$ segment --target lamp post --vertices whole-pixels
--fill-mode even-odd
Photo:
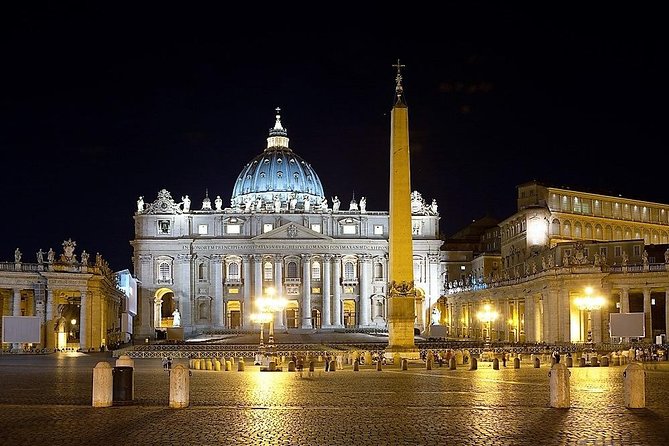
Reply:
[[[576,298],[574,302],[579,309],[587,312],[587,339],[586,343],[588,350],[593,351],[592,323],[592,311],[601,309],[605,302],[605,299],[601,296],[597,296],[593,295],[594,291],[592,287],[589,286],[585,288],[585,295]]]
[[[268,344],[268,352],[269,356],[272,356],[274,351],[274,314],[279,311],[282,311],[285,307],[287,302],[285,298],[279,297],[275,297],[276,291],[274,288],[270,287],[265,290],[266,297],[260,297],[256,299],[256,305],[260,312],[259,314],[267,315],[267,322],[269,323]]]
[[[258,313],[251,314],[251,320],[256,323],[260,323],[260,335],[259,348],[260,354],[264,354],[265,350],[264,339],[263,335],[264,329],[264,324],[271,321],[273,314],[266,312],[262,312]]]
[[[491,308],[490,304],[485,304],[483,311],[477,312],[477,317],[479,320],[487,325],[487,331],[485,341],[488,345],[490,342],[491,324],[498,318],[499,314],[498,312]]]

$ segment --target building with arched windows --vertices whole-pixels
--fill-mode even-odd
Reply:
[[[285,308],[276,313],[275,326],[286,330],[384,329],[387,325],[388,246],[389,212],[368,210],[365,197],[351,199],[346,208],[335,194],[328,200],[318,175],[311,165],[289,147],[289,139],[277,110],[276,121],[267,138],[267,147],[243,167],[233,186],[229,207],[224,208],[219,194],[213,201],[206,195],[199,209],[192,209],[190,196],[176,201],[166,189],[160,190],[153,201],[146,204],[141,196],[135,214],[135,237],[132,242],[134,269],[138,282],[138,312],[135,328],[139,337],[152,337],[174,326],[175,316],[187,336],[203,332],[255,328],[252,319],[257,298],[274,293],[286,299]],[[419,290],[416,302],[416,328],[423,330],[429,325],[431,309],[444,291],[440,267],[439,217],[435,200],[428,204],[416,190],[411,196],[415,287]]]

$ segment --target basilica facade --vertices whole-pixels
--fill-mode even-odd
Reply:
[[[389,212],[368,209],[365,196],[343,204],[335,194],[329,201],[315,169],[289,147],[289,140],[277,108],[275,126],[270,129],[266,148],[243,167],[233,186],[229,206],[223,207],[223,198],[205,196],[200,206],[193,206],[189,195],[176,199],[163,188],[151,202],[140,197],[135,215],[135,236],[132,242],[134,270],[138,283],[138,310],[135,326],[138,337],[152,337],[179,325],[187,337],[202,332],[257,329],[253,316],[260,298],[271,296],[282,297],[283,304],[274,314],[275,327],[287,330],[387,329],[387,320]],[[439,217],[436,200],[427,201],[415,190],[411,195],[414,282],[417,292],[415,303],[415,327],[423,332],[429,326],[431,311],[444,290],[440,260]]]

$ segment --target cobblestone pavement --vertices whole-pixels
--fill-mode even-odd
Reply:
[[[0,444],[133,445],[376,445],[666,445],[669,434],[669,363],[645,363],[646,409],[625,409],[622,371],[626,366],[570,368],[570,408],[562,409],[550,408],[549,366],[535,368],[524,362],[520,369],[504,368],[493,370],[490,363],[479,362],[479,370],[471,371],[464,365],[453,371],[444,366],[430,370],[412,363],[406,371],[387,365],[380,372],[369,366],[354,372],[351,367],[327,373],[319,366],[313,374],[290,372],[260,372],[257,366],[247,366],[245,372],[193,370],[190,379],[190,406],[182,409],[169,409],[169,375],[162,368],[159,360],[135,359],[135,400],[132,405],[92,408],[92,369],[102,360],[114,366],[116,360],[107,353],[81,354],[58,353],[49,355],[0,355]]]

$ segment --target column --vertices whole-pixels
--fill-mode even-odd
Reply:
[[[215,328],[223,328],[223,279],[222,272],[223,260],[222,256],[218,254],[214,254],[211,259],[212,277],[214,299],[213,306],[213,313],[212,323]]]
[[[258,298],[263,296],[263,288],[262,284],[263,279],[262,274],[262,256],[258,254],[253,255],[254,277],[254,290],[253,292],[254,300]],[[256,312],[255,302],[253,302],[254,306],[250,310],[252,312]]]
[[[303,276],[302,280],[303,286],[302,313],[301,311],[302,319],[302,323],[301,325],[303,329],[308,329],[312,328],[311,311],[311,256],[307,254],[302,255]]]
[[[13,292],[13,310],[12,315],[15,316],[21,316],[21,290],[14,287]]]
[[[558,292],[559,301],[558,306],[559,315],[557,323],[557,342],[570,342],[570,302],[569,298],[570,296],[569,291],[566,289]]]
[[[536,308],[533,295],[527,295],[525,298],[525,310],[524,315],[525,325],[524,323],[525,342],[537,342],[535,330],[536,330],[536,326],[535,319]]]
[[[664,342],[667,343],[669,338],[669,289],[668,289],[666,290],[665,291],[665,337]]]
[[[644,310],[645,330],[645,340],[650,340],[650,342],[654,342],[652,334],[652,319],[651,294],[651,290],[648,288],[643,288],[643,306]]]
[[[369,326],[370,320],[370,301],[371,297],[369,291],[369,285],[371,278],[371,256],[367,254],[363,254],[360,258],[361,266],[360,270],[361,274],[359,282],[360,288],[359,300],[360,304],[359,314],[360,314],[359,326],[364,327]]]
[[[620,313],[629,313],[629,289],[627,288],[622,288],[620,292]]]
[[[80,313],[79,317],[80,331],[80,349],[83,351],[87,351],[89,344],[89,311],[88,294],[86,290],[81,290],[80,293],[81,294],[80,301]]]
[[[277,254],[274,258],[274,277],[275,289],[278,297],[284,297],[283,280],[283,257]],[[285,308],[275,315],[276,319],[275,328],[280,329],[285,329]]]
[[[156,319],[154,309],[155,304],[154,300],[155,296],[146,288],[155,281],[153,259],[151,254],[139,254],[135,263],[137,269],[136,274],[139,280],[137,292],[137,297],[138,313],[136,317],[137,329],[134,335],[137,338],[142,339],[148,337],[155,337],[155,332],[154,327],[158,326],[160,322],[160,318]]]
[[[322,313],[322,327],[326,328],[331,326],[331,300],[330,296],[331,288],[331,278],[332,256],[331,254],[325,254],[323,257],[323,273],[322,306],[323,304]]]
[[[190,333],[193,329],[193,323],[191,299],[191,263],[193,259],[193,255],[189,254],[179,254],[176,259],[175,278],[174,282],[175,286],[175,296],[178,296],[178,307],[181,314],[181,325],[184,329],[184,333]]]
[[[338,327],[342,327],[342,314],[341,291],[341,255],[335,255],[333,258],[334,273],[332,278],[333,288],[333,300],[332,304],[333,312],[333,326]]]
[[[243,289],[243,304],[241,309],[242,313],[242,328],[246,328],[251,327],[251,321],[250,316],[253,311],[252,306],[251,279],[250,256],[245,254],[242,258]]]
[[[54,330],[53,312],[54,304],[54,292],[52,288],[47,288],[46,296],[45,309],[45,336],[44,338],[45,348],[53,349],[55,347]]]

